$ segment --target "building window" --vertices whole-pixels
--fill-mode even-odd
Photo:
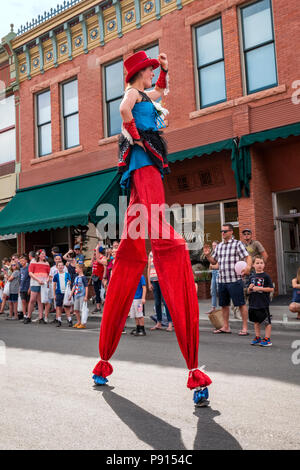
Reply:
[[[107,129],[107,136],[112,136],[117,134],[121,132],[122,121],[119,109],[123,97],[124,89],[124,81],[123,64],[123,60],[121,60],[112,64],[105,66],[104,71],[105,90],[104,91],[105,97],[105,101]]]
[[[12,161],[14,161],[16,157],[16,144],[15,121],[15,104],[14,95],[9,96],[0,100],[0,164]]]
[[[52,153],[51,132],[51,100],[50,91],[48,91],[41,93],[37,95],[37,118],[38,140],[38,156],[41,157]]]
[[[273,87],[277,85],[277,72],[275,52],[274,31],[272,13],[271,0],[262,0],[247,6],[241,9],[241,15],[243,38],[243,47],[246,77],[247,93],[249,94]]]
[[[78,99],[78,79],[66,83],[62,85],[63,101],[63,110],[64,132],[64,148],[67,149],[78,146],[79,144],[79,122]]]
[[[226,88],[223,45],[221,17],[215,20],[200,26],[195,29],[196,48],[197,56],[197,72],[199,88],[200,108],[203,108],[214,105],[221,102],[226,101]]]
[[[157,59],[159,55],[159,48],[158,44],[157,44],[144,49],[144,51],[148,54],[146,55],[152,59]],[[155,84],[158,79],[160,71],[160,67],[156,68],[158,69],[153,70],[154,76],[152,80],[152,84],[151,88],[147,89],[146,91],[152,90],[154,88]]]

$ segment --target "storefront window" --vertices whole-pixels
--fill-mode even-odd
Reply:
[[[222,237],[220,231],[223,223],[231,223],[234,227],[234,234],[235,238],[239,239],[239,233],[238,210],[237,201],[228,201],[215,203],[187,205],[183,207],[181,206],[166,212],[171,224],[175,229],[179,233],[183,236],[190,245],[190,250],[194,253],[201,253],[203,245],[207,243],[211,245],[213,241],[221,241]]]

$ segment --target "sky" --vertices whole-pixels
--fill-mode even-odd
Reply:
[[[39,15],[43,15],[44,11],[49,11],[51,7],[55,8],[58,3],[60,4],[64,2],[61,0],[0,0],[1,15],[0,16],[0,39],[10,32],[10,24],[13,23],[14,25],[14,31],[17,32],[18,28],[22,25],[30,22]]]

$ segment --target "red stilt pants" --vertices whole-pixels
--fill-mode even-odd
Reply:
[[[112,373],[112,367],[108,361],[116,350],[139,282],[147,261],[147,257],[145,245],[145,233],[148,229],[148,235],[151,239],[153,259],[162,293],[170,312],[180,348],[190,372],[187,385],[190,389],[207,386],[212,382],[208,376],[198,369],[199,315],[198,302],[192,270],[186,243],[165,220],[164,211],[159,212],[158,207],[165,203],[164,188],[159,170],[153,166],[147,166],[134,171],[133,177],[130,202],[127,210],[122,238],[117,253],[106,297],[100,333],[99,350],[101,359],[94,369],[94,374],[105,378]],[[138,231],[140,236],[136,237]]]

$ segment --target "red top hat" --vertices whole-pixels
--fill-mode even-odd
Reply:
[[[148,67],[152,66],[153,70],[160,66],[158,59],[152,59],[148,57],[145,51],[140,51],[134,54],[126,60],[125,59],[124,65],[127,71],[126,82],[127,84],[131,78],[138,72]]]

